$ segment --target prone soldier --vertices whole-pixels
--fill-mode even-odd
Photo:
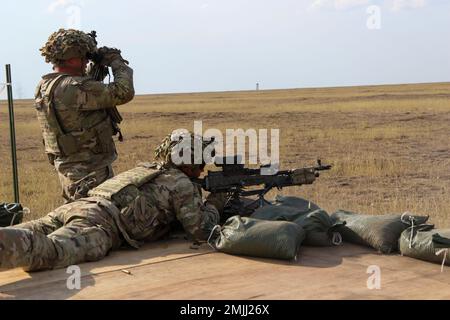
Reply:
[[[199,177],[205,164],[182,163],[177,165],[171,160],[171,153],[177,142],[169,135],[156,150],[154,158],[160,162],[142,164],[135,168],[120,174],[106,181],[89,192],[90,197],[82,198],[58,208],[42,218],[11,227],[0,228],[0,269],[22,267],[28,271],[60,268],[87,261],[96,261],[102,259],[111,250],[118,248],[125,243],[137,248],[143,241],[152,241],[160,239],[169,233],[174,222],[180,222],[189,237],[195,241],[206,240],[211,231],[220,221],[220,215],[216,207],[223,207],[224,204],[214,200],[214,204],[202,200],[201,188],[190,180]],[[204,149],[210,143],[195,135],[188,133],[181,137],[191,140],[192,156],[196,138],[201,140]]]

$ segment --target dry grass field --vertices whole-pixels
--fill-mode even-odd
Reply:
[[[331,212],[339,208],[366,213],[375,214],[410,211],[429,215],[436,225],[450,228],[450,83],[333,88],[178,94],[137,96],[132,102],[119,108],[125,118],[122,127],[126,142],[118,143],[119,158],[114,165],[116,173],[131,168],[139,161],[152,159],[153,149],[164,136],[176,128],[192,129],[194,120],[203,120],[203,128],[234,128],[279,128],[281,165],[283,169],[312,165],[318,157],[335,166],[332,170],[323,173],[316,183],[310,186],[286,188],[280,192],[285,195],[298,195],[309,199]],[[32,210],[26,220],[42,216],[62,203],[57,175],[47,161],[43,151],[40,131],[31,100],[15,101],[21,202]],[[1,100],[0,105],[0,201],[12,201],[11,173],[7,105]]]

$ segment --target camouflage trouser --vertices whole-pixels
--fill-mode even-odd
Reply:
[[[67,203],[87,196],[87,192],[91,189],[97,186],[106,180],[114,176],[113,170],[111,165],[98,169],[90,171],[89,168],[75,165],[73,166],[67,166],[67,168],[60,166],[58,169],[58,173],[62,189],[62,194]]]
[[[64,267],[87,261],[96,261],[102,259],[112,249],[120,247],[122,241],[117,227],[112,216],[108,212],[104,203],[97,202],[91,198],[87,198],[63,205],[42,218],[11,227],[5,228],[0,228],[0,269],[5,268],[23,267],[27,271],[32,271]]]

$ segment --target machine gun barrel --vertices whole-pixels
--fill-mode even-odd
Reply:
[[[330,170],[332,165],[323,165],[319,159],[317,166],[301,168],[296,169],[279,171],[272,175],[261,175],[261,168],[255,169],[244,168],[242,164],[225,164],[225,162],[221,162],[222,171],[208,171],[208,174],[202,179],[195,181],[200,184],[204,190],[211,192],[232,192],[253,186],[264,185],[264,189],[271,188],[281,188],[289,186],[308,184],[312,184],[319,175],[319,171]]]

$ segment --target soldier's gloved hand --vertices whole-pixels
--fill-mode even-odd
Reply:
[[[106,47],[102,47],[98,49],[98,54],[101,58],[101,62],[100,63],[101,65],[110,66],[113,61],[119,59],[123,61],[127,61],[123,59],[121,55],[121,51],[119,49]]]
[[[225,193],[222,192],[218,193],[210,193],[206,198],[206,204],[210,204],[212,205],[218,210],[219,214],[222,214],[224,210],[224,208],[228,200],[227,194]]]

